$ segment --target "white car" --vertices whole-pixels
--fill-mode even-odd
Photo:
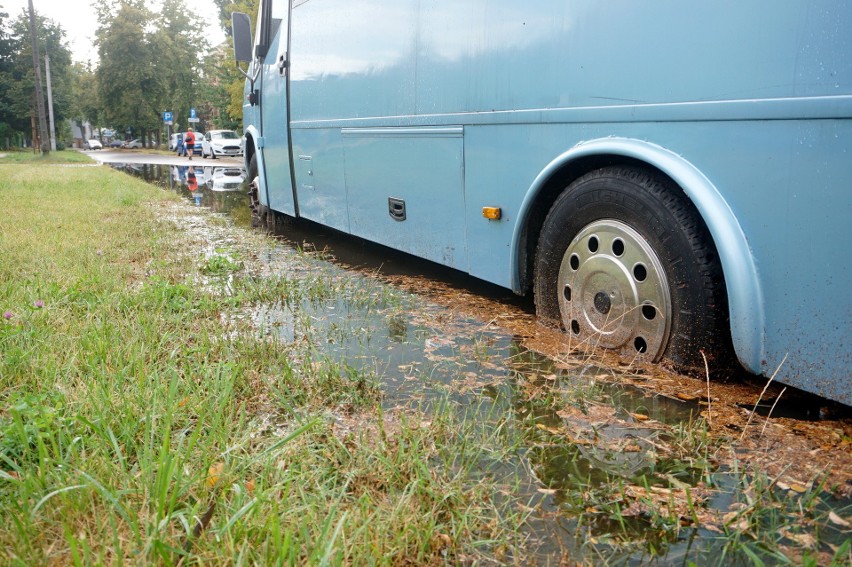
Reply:
[[[140,149],[143,147],[142,143],[139,139],[135,139],[125,143],[123,147],[129,149]]]
[[[214,191],[239,191],[246,175],[245,170],[241,168],[226,168],[218,167],[212,169],[212,172],[207,176],[206,184],[209,190]]]
[[[96,139],[91,139],[86,141],[85,145],[85,149],[94,150],[98,150],[103,148],[103,147],[100,141]]]
[[[201,154],[202,158],[210,157],[215,159],[218,156],[237,156],[242,155],[242,150],[240,142],[240,137],[232,130],[211,130],[206,133],[202,139],[202,145]]]

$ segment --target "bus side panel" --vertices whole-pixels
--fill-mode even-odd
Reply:
[[[391,2],[353,2],[349,0],[314,0],[295,6],[292,11],[291,52],[291,118],[293,122],[328,119],[403,116],[413,114],[415,109],[416,0],[395,0]]]
[[[468,0],[461,2],[422,0],[418,34],[416,115],[431,115],[451,112],[592,107],[737,99],[741,100],[842,94],[852,88],[852,33],[852,3],[829,0],[790,1],[760,0],[745,2],[737,0],[650,0],[566,1]],[[383,36],[394,21],[386,19],[372,24],[376,36]]]
[[[300,217],[327,225],[338,230],[349,232],[347,197],[344,175],[343,147],[339,129],[304,129],[292,128],[291,133],[294,142],[293,149],[293,156]]]
[[[351,230],[353,234],[457,269],[468,270],[468,265],[464,218],[463,140],[461,128],[415,128],[409,129],[380,128],[376,129],[344,129],[347,189],[349,196]]]

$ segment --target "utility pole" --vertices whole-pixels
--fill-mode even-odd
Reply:
[[[42,89],[41,78],[40,58],[39,54],[33,5],[33,1],[29,0],[29,18],[34,72],[37,109],[38,113],[40,142],[42,154],[48,155],[50,151],[50,145],[47,130],[45,111],[44,97]]]
[[[53,106],[51,80],[49,56],[46,52],[45,55],[45,70],[47,86],[48,103],[49,125],[50,147],[52,151],[56,151],[56,139]]]

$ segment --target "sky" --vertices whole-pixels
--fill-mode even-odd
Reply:
[[[66,33],[66,42],[71,50],[73,59],[80,62],[92,61],[93,65],[97,60],[97,51],[93,44],[97,24],[95,12],[91,5],[91,0],[33,0],[34,10],[59,23]],[[211,0],[187,0],[186,5],[204,21],[204,28],[198,31],[206,35],[209,45],[214,46],[224,41],[225,36],[218,24],[218,10]],[[3,11],[8,12],[10,19],[15,19],[28,5],[28,0],[0,0]]]

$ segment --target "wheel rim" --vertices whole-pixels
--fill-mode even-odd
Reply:
[[[561,263],[558,278],[559,307],[563,323],[569,333],[591,344],[617,350],[623,354],[656,360],[661,357],[668,343],[671,323],[671,297],[667,277],[658,256],[644,237],[629,225],[614,219],[603,219],[590,224],[581,230],[568,246]]]

